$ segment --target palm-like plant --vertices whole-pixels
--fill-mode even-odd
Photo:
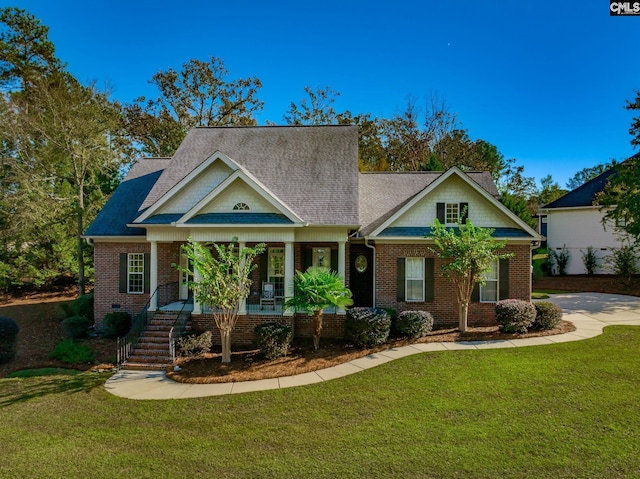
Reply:
[[[294,280],[294,296],[285,302],[285,308],[308,311],[313,314],[313,341],[315,350],[319,349],[319,342],[322,329],[323,309],[332,306],[343,308],[353,304],[351,291],[343,285],[343,281],[337,273],[324,268],[311,267],[305,272],[297,271]]]

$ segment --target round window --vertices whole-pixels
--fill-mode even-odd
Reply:
[[[368,265],[368,261],[365,255],[358,255],[355,260],[355,268],[358,273],[364,273],[367,269]]]

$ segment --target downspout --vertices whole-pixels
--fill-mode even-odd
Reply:
[[[376,256],[376,250],[375,246],[368,243],[369,239],[369,238],[365,236],[365,246],[373,250],[373,303],[372,307],[376,307],[376,273],[377,269]]]

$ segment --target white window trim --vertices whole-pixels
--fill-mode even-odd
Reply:
[[[406,257],[405,260],[405,302],[425,302],[425,259],[417,257]],[[418,298],[410,299],[409,296],[409,281],[418,281],[418,280],[422,282],[421,293],[421,298],[417,299]],[[421,264],[420,270],[421,272],[421,277],[414,277],[416,278],[409,277],[408,260],[419,260]]]
[[[485,286],[479,284],[479,301],[482,303],[497,303],[500,299],[499,295],[500,293],[500,264],[499,260],[495,260],[495,279],[487,279],[485,276],[485,283],[491,282],[496,284],[496,298],[489,300],[483,300],[483,291]]]
[[[145,273],[144,268],[145,264],[144,257],[144,253],[128,253],[127,258],[127,294],[144,294],[145,286],[144,281]],[[131,279],[132,275],[139,275],[141,279],[141,291],[132,291]],[[131,272],[131,262],[134,257],[139,257],[138,261],[141,261],[141,272]]]
[[[459,203],[445,203],[445,225],[457,225],[457,224],[460,219],[460,208]],[[455,221],[448,221],[448,213],[450,205],[451,207],[455,206],[456,212],[456,217]]]

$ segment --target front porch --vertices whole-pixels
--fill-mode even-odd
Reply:
[[[263,316],[267,317],[272,316],[286,316],[282,301],[277,301],[274,307],[266,306],[262,307],[258,304],[247,304],[245,313],[240,312],[240,316]],[[194,308],[194,303],[190,300],[185,300],[181,301],[177,301],[159,308],[159,311],[166,312],[188,312],[193,314]],[[324,309],[324,314],[338,314],[337,308],[333,307]],[[211,311],[208,307],[204,306],[202,309],[202,315],[210,315]]]

